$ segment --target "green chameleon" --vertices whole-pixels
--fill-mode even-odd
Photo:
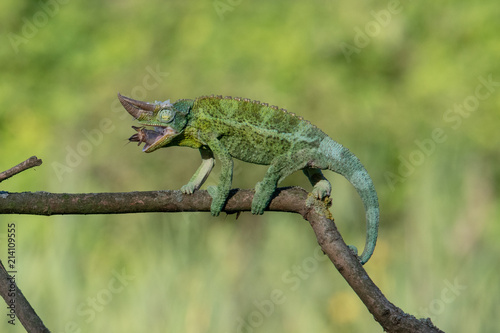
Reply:
[[[374,250],[377,238],[379,217],[378,198],[372,181],[368,173],[357,157],[346,148],[329,137],[318,128],[302,118],[277,107],[247,99],[216,96],[207,96],[194,99],[182,99],[172,103],[168,100],[164,102],[148,103],[131,99],[118,94],[118,98],[126,110],[144,126],[133,127],[137,132],[128,139],[133,142],[144,143],[143,151],[149,153],[163,147],[178,146],[198,148],[201,154],[202,162],[190,181],[180,189],[184,194],[191,194],[199,188],[207,178],[215,163],[214,155],[221,161],[221,169],[220,180],[217,186],[209,186],[208,191],[212,198],[211,213],[215,216],[219,215],[224,206],[231,188],[233,169],[233,158],[256,164],[270,165],[263,180],[257,183],[251,209],[252,214],[262,214],[268,205],[279,182],[295,171],[302,170],[313,186],[312,195],[320,200],[331,195],[331,185],[321,172],[322,169],[329,169],[342,175],[354,186],[361,198],[366,212],[367,236],[365,248],[359,259],[363,264],[367,262]],[[144,128],[151,125],[151,129]]]

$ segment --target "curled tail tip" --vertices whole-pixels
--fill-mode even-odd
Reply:
[[[371,257],[371,253],[370,255],[363,256],[363,254],[360,258],[360,261],[362,265],[366,264],[370,258]]]
[[[362,265],[366,264],[372,256],[373,252],[373,250],[369,251],[365,251],[361,254],[359,258]]]
[[[364,251],[359,257],[357,247],[352,245],[348,245],[348,247],[356,256],[359,260],[362,265],[363,265],[368,262],[372,255],[372,252],[368,253],[367,253]]]

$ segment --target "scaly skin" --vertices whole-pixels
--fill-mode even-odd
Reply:
[[[320,200],[331,195],[331,186],[320,170],[328,169],[343,175],[355,187],[363,202],[366,214],[367,236],[365,248],[359,259],[364,265],[371,256],[377,240],[379,216],[378,198],[372,180],[358,158],[347,149],[333,140],[309,122],[283,109],[247,99],[216,96],[201,97],[194,100],[180,100],[172,104],[168,101],[149,103],[134,100],[118,94],[118,98],[127,111],[132,115],[144,126],[153,126],[154,129],[133,127],[137,132],[128,140],[145,144],[143,151],[148,153],[160,148],[175,146],[183,146],[200,149],[202,163],[188,183],[180,189],[183,193],[190,194],[199,189],[208,176],[215,162],[214,155],[221,161],[220,179],[217,186],[211,186],[207,189],[212,197],[211,214],[217,217],[223,208],[231,188],[233,168],[233,158],[255,164],[270,165],[262,181],[256,184],[251,210],[253,214],[262,214],[267,207],[279,182],[295,171],[302,170],[313,186],[312,195]]]

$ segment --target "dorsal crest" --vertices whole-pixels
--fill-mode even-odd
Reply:
[[[218,95],[213,94],[209,96],[203,96],[196,99],[198,100],[207,99],[216,100],[214,99],[221,100],[233,100],[239,102],[248,103],[255,106],[259,106],[267,108],[270,108],[274,110],[283,112],[283,113],[295,118],[298,120],[303,121],[309,124],[311,123],[302,117],[295,114],[296,113],[289,112],[285,109],[274,105],[268,106],[270,104],[247,98]],[[315,127],[317,126],[310,124]]]

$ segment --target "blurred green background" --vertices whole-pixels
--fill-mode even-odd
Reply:
[[[211,1],[1,1],[0,5],[1,46],[0,51],[0,170],[5,170],[35,154],[44,164],[1,183],[1,191],[95,192],[178,189],[186,183],[201,162],[197,150],[176,147],[146,155],[128,141],[134,122],[117,102],[116,93],[148,101],[197,97],[208,93],[247,97],[283,107],[306,118],[357,154],[372,176],[379,195],[381,214],[379,244],[365,269],[393,304],[418,317],[429,317],[446,332],[499,332],[500,258],[499,194],[500,54],[498,1],[253,1],[233,0]],[[212,217],[205,213],[45,217],[9,215],[0,216],[0,257],[5,263],[7,223],[16,223],[18,284],[52,332],[378,332],[382,330],[330,262],[318,254],[318,245],[309,224],[300,217],[281,213]],[[362,248],[365,240],[364,211],[355,191],[341,176],[326,173],[333,183],[333,215],[346,242]],[[262,178],[267,168],[236,162],[233,187],[250,188]],[[301,172],[289,177],[282,185],[310,186]],[[10,326],[2,309],[1,332],[24,332],[20,324]],[[219,169],[215,169],[207,183],[216,184]]]

